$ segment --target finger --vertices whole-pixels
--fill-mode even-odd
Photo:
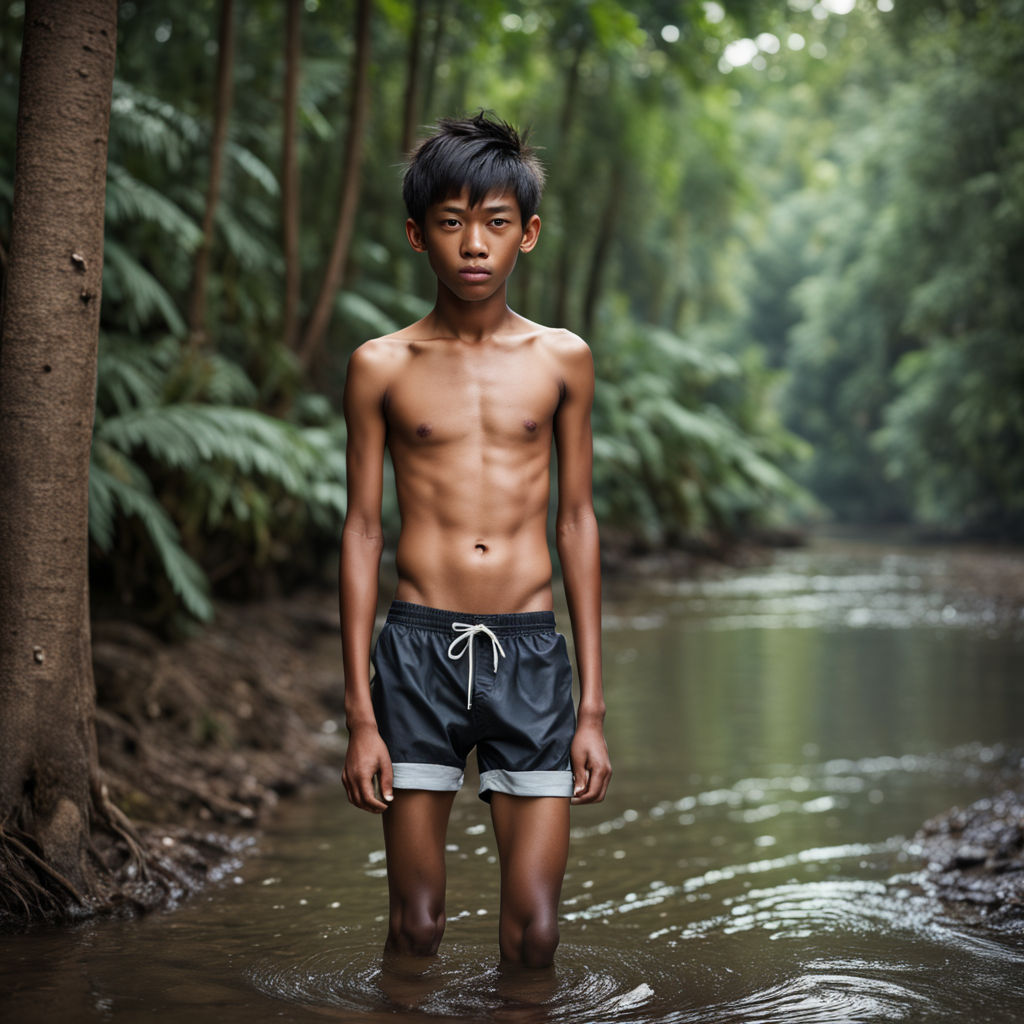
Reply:
[[[574,769],[574,780],[573,795],[571,799],[571,803],[585,802],[585,795],[591,783],[591,773],[585,766],[578,769]]]
[[[386,809],[388,805],[383,800],[379,799],[374,791],[373,777],[362,779],[359,788],[359,795],[360,799],[358,804],[361,808],[375,813],[379,813]]]
[[[583,762],[572,763],[573,784],[573,798],[577,797],[585,790],[589,780],[587,770]]]
[[[595,788],[596,793],[594,798],[594,802],[599,802],[604,800],[611,778],[611,770],[610,766],[603,766],[598,775],[597,784]]]
[[[589,754],[586,748],[581,745],[576,749],[570,749],[570,764],[573,776],[573,791],[574,795],[584,790],[589,780]]]
[[[393,768],[390,759],[386,759],[381,765],[379,773],[379,778],[381,794],[384,800],[389,804],[393,801],[394,796],[393,787]]]
[[[576,796],[572,802],[583,804],[600,802],[604,797],[610,777],[610,766],[599,764],[591,767],[588,771],[587,783],[583,790]]]

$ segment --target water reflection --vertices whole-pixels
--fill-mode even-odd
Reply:
[[[440,956],[424,964],[382,959],[386,886],[379,821],[348,809],[338,789],[289,805],[236,876],[175,914],[0,941],[0,1015],[11,1021],[298,1021],[626,1022],[646,1024],[871,1021],[1011,1022],[1024,1017],[1024,942],[1018,934],[971,928],[927,898],[906,841],[926,817],[998,790],[1021,773],[1019,722],[1024,719],[1024,646],[1018,610],[950,590],[944,555],[849,550],[793,553],[773,568],[706,582],[663,582],[611,595],[606,626],[610,740],[617,774],[606,804],[574,811],[570,860],[563,891],[562,945],[553,971],[514,974],[500,970],[496,955],[498,884],[494,840],[470,779],[455,805],[448,837],[449,924]]]

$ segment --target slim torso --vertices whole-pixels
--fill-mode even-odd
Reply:
[[[415,331],[400,332],[385,343],[395,347],[384,407],[402,524],[397,550],[398,583],[395,598],[445,609],[485,613],[551,609],[551,569],[546,533],[553,426],[563,391],[558,350],[559,333],[533,328],[479,342],[427,337]]]

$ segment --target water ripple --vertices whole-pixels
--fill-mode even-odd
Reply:
[[[481,950],[451,943],[436,957],[406,965],[383,963],[380,955],[333,948],[298,957],[265,957],[251,965],[247,973],[251,983],[265,995],[311,1010],[353,1011],[361,1018],[402,1014],[404,1020],[509,1021],[518,1024],[600,1021],[606,1024],[650,1018],[649,1010],[658,993],[670,1002],[662,1004],[659,1017],[675,1002],[679,979],[667,964],[656,965],[643,953],[563,943],[557,967],[551,971],[531,972],[493,966],[481,969]]]

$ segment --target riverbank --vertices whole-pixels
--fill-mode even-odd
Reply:
[[[235,864],[278,802],[309,784],[339,782],[345,747],[342,737],[343,687],[340,656],[324,659],[325,636],[338,637],[336,598],[325,590],[310,590],[282,599],[248,605],[220,605],[215,622],[188,640],[172,643],[133,623],[107,618],[93,622],[93,660],[97,694],[96,725],[102,785],[132,824],[149,870],[143,872],[121,838],[97,837],[100,854],[117,877],[121,890],[111,907],[142,910],[174,904]]]

